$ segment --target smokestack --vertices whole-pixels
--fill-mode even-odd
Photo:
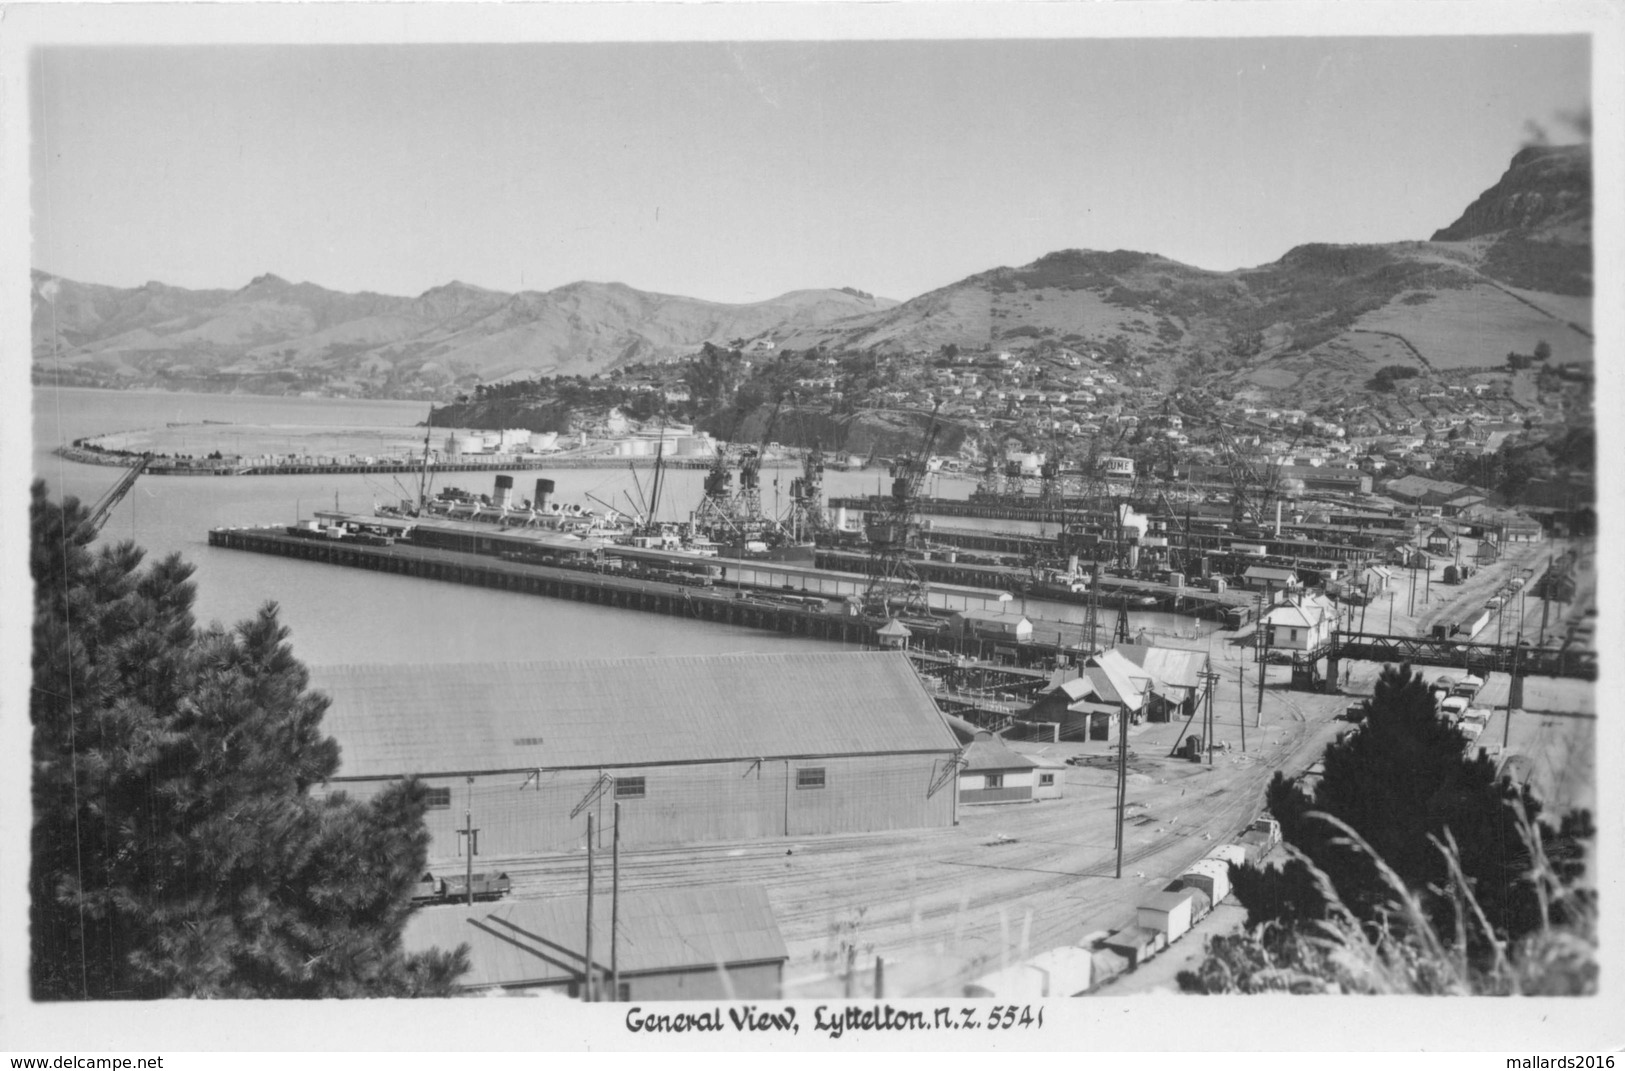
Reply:
[[[545,510],[549,497],[555,491],[555,483],[550,479],[537,479],[535,483],[535,493],[533,501],[533,508],[538,511]]]
[[[1282,516],[1282,502],[1278,498],[1276,504],[1276,512],[1274,530],[1275,538],[1279,539],[1281,534]]]
[[[494,504],[500,508],[507,509],[512,507],[513,501],[513,478],[508,475],[500,475],[495,476],[495,488],[493,498]]]

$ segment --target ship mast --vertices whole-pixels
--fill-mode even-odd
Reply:
[[[425,437],[420,474],[420,480],[418,500],[418,509],[420,514],[427,511],[427,499],[429,472],[429,457],[434,407],[431,403],[426,423]]]

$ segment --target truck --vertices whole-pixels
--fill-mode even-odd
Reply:
[[[1457,724],[1467,712],[1469,708],[1469,699],[1458,695],[1450,695],[1440,703],[1438,711],[1440,718],[1452,725]]]
[[[1484,680],[1476,676],[1469,674],[1453,685],[1448,692],[1453,696],[1460,696],[1470,700],[1474,699],[1485,684]]]
[[[1247,849],[1250,862],[1261,859],[1280,843],[1281,833],[1278,821],[1265,813],[1255,819],[1237,838],[1237,842]]]

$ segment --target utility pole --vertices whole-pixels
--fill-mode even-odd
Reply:
[[[1238,663],[1238,716],[1242,721],[1244,726],[1246,690],[1244,675],[1245,662],[1241,659]]]
[[[613,811],[614,827],[612,846],[612,867],[611,942],[610,967],[612,990],[611,1000],[616,1001],[620,1000],[620,991],[618,967],[618,898],[619,887],[618,866],[620,836],[619,833],[620,803],[616,800]]]
[[[1255,725],[1261,725],[1261,717],[1265,686],[1268,668],[1268,644],[1269,637],[1267,628],[1261,620],[1259,628],[1259,633],[1261,644],[1261,652],[1259,674],[1259,682]]]
[[[1507,702],[1506,703],[1502,750],[1503,755],[1509,744],[1511,715],[1513,707],[1514,692],[1522,692],[1517,686],[1518,676],[1517,656],[1519,652],[1516,647],[1513,653]]]
[[[471,810],[465,810],[465,845],[467,849],[466,858],[465,883],[466,903],[470,908],[473,904],[472,863],[474,852],[474,833],[471,821]]]
[[[1124,831],[1124,815],[1126,803],[1126,758],[1127,750],[1126,733],[1128,714],[1127,709],[1119,711],[1119,749],[1116,833],[1116,878],[1120,879],[1122,875],[1122,866]]]
[[[593,1002],[595,974],[593,960],[593,912],[594,888],[593,843],[594,837],[593,816],[590,810],[587,816],[587,888],[583,998],[584,1002]]]

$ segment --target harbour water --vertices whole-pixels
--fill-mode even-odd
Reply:
[[[132,539],[155,557],[176,551],[196,566],[198,619],[233,622],[249,616],[268,598],[278,601],[298,655],[310,664],[460,662],[753,652],[830,647],[827,642],[411,578],[367,573],[210,547],[206,535],[210,527],[291,522],[328,507],[362,511],[412,495],[410,478],[369,475],[142,478],[109,517],[103,539]],[[77,437],[177,423],[415,425],[425,417],[425,403],[52,388],[34,387],[33,467],[55,497],[68,493],[92,502],[118,479],[123,469],[72,463],[50,452]],[[594,500],[625,509],[649,491],[648,469],[557,469],[544,474],[555,481],[557,499],[598,508]],[[1130,613],[1131,639],[1142,632],[1170,645],[1201,646],[1214,625],[1175,615]],[[703,471],[669,471],[659,511],[662,519],[683,519],[701,498]],[[1085,607],[1017,598],[1010,608],[1027,612],[1042,640],[1045,620],[1081,623]],[[886,482],[878,470],[829,471],[825,491],[832,495],[872,494]],[[763,470],[763,508],[774,510],[776,495],[787,495],[794,469]],[[964,496],[974,487],[974,479],[946,476],[932,482],[935,495]],[[490,474],[449,474],[439,482],[488,493]],[[1102,638],[1116,622],[1116,610],[1101,610]],[[537,473],[516,473],[515,485],[523,493]]]

